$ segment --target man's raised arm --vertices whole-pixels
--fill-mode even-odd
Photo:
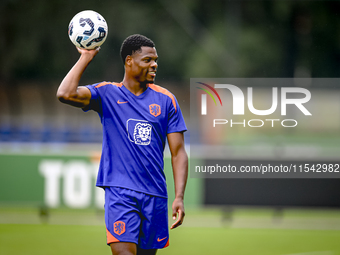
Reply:
[[[91,97],[90,90],[85,87],[79,87],[79,82],[83,73],[88,65],[98,53],[100,48],[93,50],[89,50],[77,48],[79,53],[82,54],[77,62],[68,73],[63,80],[60,85],[57,91],[57,97],[61,102],[77,107],[83,108],[89,105]]]

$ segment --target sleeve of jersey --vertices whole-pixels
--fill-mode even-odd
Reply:
[[[94,84],[92,85],[88,85],[84,87],[86,87],[90,90],[91,94],[90,104],[86,107],[82,108],[82,110],[86,112],[90,110],[93,110],[99,113],[101,112],[101,98],[99,93],[98,88],[95,87],[99,84]]]
[[[188,131],[187,130],[187,129],[182,113],[176,98],[174,96],[174,101],[171,102],[169,109],[169,115],[168,128],[167,133],[182,132]],[[175,103],[176,105],[173,104]]]

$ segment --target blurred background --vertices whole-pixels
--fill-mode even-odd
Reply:
[[[157,74],[157,83],[168,88],[177,96],[185,114],[188,119],[188,86],[190,78],[229,77],[235,78],[260,77],[338,77],[340,66],[339,1],[214,1],[210,2],[193,0],[179,1],[97,1],[52,1],[34,0],[30,1],[10,0],[2,0],[1,4],[0,77],[1,94],[0,103],[0,141],[39,142],[101,142],[101,127],[95,114],[82,114],[79,110],[64,106],[55,100],[55,93],[58,85],[78,58],[78,53],[68,38],[67,31],[70,19],[81,10],[92,9],[100,13],[106,18],[109,25],[108,37],[99,54],[87,70],[82,80],[83,85],[101,81],[122,81],[123,67],[119,52],[121,43],[128,35],[136,33],[144,34],[155,41],[159,55],[159,70]]]
[[[59,84],[80,56],[67,36],[69,22],[76,13],[89,9],[99,12],[107,21],[109,28],[108,38],[82,78],[81,85],[104,81],[122,81],[124,71],[119,52],[122,41],[133,33],[145,34],[155,42],[159,58],[159,66],[156,83],[170,90],[177,98],[187,123],[190,119],[190,78],[335,78],[340,74],[340,1],[279,1],[173,0],[80,1],[52,0],[0,0],[0,254],[21,254],[20,246],[16,245],[19,236],[31,254],[72,254],[76,251],[88,254],[100,251],[109,254],[109,249],[105,245],[102,191],[94,187],[101,147],[102,134],[100,121],[96,113],[83,111],[59,103],[55,96]],[[162,254],[204,254],[208,253],[231,254],[340,254],[340,215],[339,208],[340,184],[339,180],[222,180],[189,178],[185,200],[187,207],[186,224],[171,234],[174,245],[164,250]],[[331,159],[339,163],[340,121],[340,85],[323,86],[319,83],[308,83],[298,86],[308,88],[317,99],[313,109],[324,109],[324,114],[299,128],[285,132],[281,129],[263,134],[235,129],[225,141],[231,152],[241,160],[267,153],[275,158],[284,155],[286,161],[299,155],[303,159]],[[173,198],[173,185],[169,152],[166,150],[165,167],[169,191],[169,204]],[[189,137],[196,130],[190,130],[184,134],[187,146],[196,142]],[[206,242],[198,243],[203,237]],[[64,245],[56,245],[57,240]]]

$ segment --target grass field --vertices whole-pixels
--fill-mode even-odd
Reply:
[[[236,209],[229,218],[223,218],[221,210],[213,209],[188,209],[185,224],[179,228],[170,232],[170,246],[157,254],[258,254],[262,255],[269,254],[278,254],[331,255],[340,254],[340,211],[292,210],[287,210],[279,217],[273,217],[273,211],[269,209]],[[110,249],[105,243],[106,237],[102,211],[86,210],[57,210],[51,211],[48,220],[42,220],[38,215],[38,210],[34,208],[25,209],[19,208],[0,208],[0,255],[36,254],[59,254],[110,254]]]

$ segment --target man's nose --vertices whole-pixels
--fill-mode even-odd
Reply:
[[[156,61],[152,61],[151,66],[155,69],[157,69],[158,65]]]

